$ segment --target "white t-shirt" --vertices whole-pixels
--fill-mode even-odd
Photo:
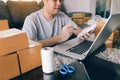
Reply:
[[[60,10],[59,12],[54,18],[52,21],[47,21],[42,12],[42,8],[41,10],[35,12],[26,17],[22,30],[26,32],[29,39],[31,39],[35,41],[36,41],[49,38],[57,35],[61,32],[62,27],[69,24],[74,25],[72,26],[76,28],[77,26],[69,17],[62,12]]]

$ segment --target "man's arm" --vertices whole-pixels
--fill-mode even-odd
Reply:
[[[68,26],[64,26],[61,31],[60,34],[59,34],[56,36],[54,36],[50,38],[38,41],[39,42],[43,45],[43,47],[49,46],[53,46],[54,45],[65,41],[68,40],[73,33],[74,32],[78,33],[77,32],[77,29],[75,32],[74,30],[72,26],[70,25],[66,25]]]
[[[46,39],[37,41],[43,45],[43,47],[52,46],[56,44],[60,43],[60,38],[61,40],[60,36],[56,36]]]

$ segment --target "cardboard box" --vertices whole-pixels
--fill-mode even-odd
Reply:
[[[17,54],[15,53],[11,54],[5,55],[4,56],[0,56],[0,80],[10,80],[10,79],[15,77],[19,75],[20,75],[19,67],[18,62]]]
[[[104,25],[106,23],[102,21],[97,23],[97,27],[96,30],[100,31]]]
[[[85,13],[74,13],[72,17],[73,18],[84,18],[86,16]]]
[[[3,55],[14,52],[21,49],[28,48],[29,44],[28,43],[28,39],[26,33],[20,30],[16,29],[10,29],[6,30],[0,31],[0,56]]]
[[[104,25],[106,23],[102,21],[100,22],[98,22],[97,25],[95,32],[95,37],[97,37],[97,36]]]
[[[30,40],[29,41],[29,48],[17,51],[17,53],[19,57],[20,64],[21,68],[21,72],[24,73],[33,69],[37,67],[42,65],[41,60],[41,56],[40,51],[42,47],[42,45],[34,41]]]
[[[115,31],[113,32],[112,33],[109,37],[108,39],[110,40],[114,40],[119,38],[119,30],[115,29],[117,30],[113,30]]]
[[[84,18],[79,19],[81,18],[77,19],[72,19],[75,23],[79,25],[83,25],[84,23]]]
[[[106,40],[105,44],[107,48],[117,48],[118,42],[117,38],[116,40],[112,41],[114,40]]]
[[[0,30],[4,30],[9,29],[8,20],[0,20]]]
[[[89,21],[91,18],[92,17],[85,17],[83,18],[84,22],[84,23]]]

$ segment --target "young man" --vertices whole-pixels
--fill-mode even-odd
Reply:
[[[60,10],[62,4],[62,0],[43,0],[43,4],[44,4],[43,8],[38,11],[35,12],[26,17],[23,27],[23,29],[22,30],[26,32],[28,37],[29,38],[35,41],[36,41],[40,42],[43,46],[44,47],[48,46],[52,46],[59,43],[63,42],[67,40],[71,37],[72,34],[78,35],[81,30],[69,17],[62,12]],[[91,35],[87,32],[85,33],[81,36],[77,37],[80,38],[85,39],[89,37]]]

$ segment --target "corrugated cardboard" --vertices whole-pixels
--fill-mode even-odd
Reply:
[[[82,19],[79,18],[77,19],[72,19],[75,23],[79,25],[83,25],[84,23],[84,18],[80,18]]]
[[[8,20],[0,20],[0,30],[4,30],[9,29]]]
[[[114,40],[119,38],[119,30],[116,29],[113,33],[112,31],[112,33],[109,37],[108,39],[110,40]]]
[[[101,21],[97,23],[97,28],[95,29],[99,31],[100,30],[101,30],[105,23],[104,21]]]
[[[3,55],[14,52],[18,50],[25,49],[23,48],[28,48],[29,44],[28,43],[28,39],[26,33],[20,30],[16,29],[10,29],[6,30],[0,31],[0,56]]]
[[[117,46],[118,40],[116,39],[117,40],[112,41],[114,40],[106,40],[105,44],[107,48],[117,48]]]
[[[84,18],[86,16],[85,13],[74,13],[72,17],[75,18]]]
[[[42,47],[43,46],[38,43],[34,41],[30,40],[29,41],[29,48],[17,51],[19,58],[21,68],[21,72],[24,73],[33,69],[39,66],[41,66],[41,58],[40,51]]]
[[[0,56],[0,80],[10,80],[10,79],[15,77],[19,75],[20,75],[19,67],[18,62],[17,54],[15,53],[11,54],[2,56]]]
[[[92,17],[85,17],[83,18],[84,22],[84,23],[89,21],[91,18]]]

